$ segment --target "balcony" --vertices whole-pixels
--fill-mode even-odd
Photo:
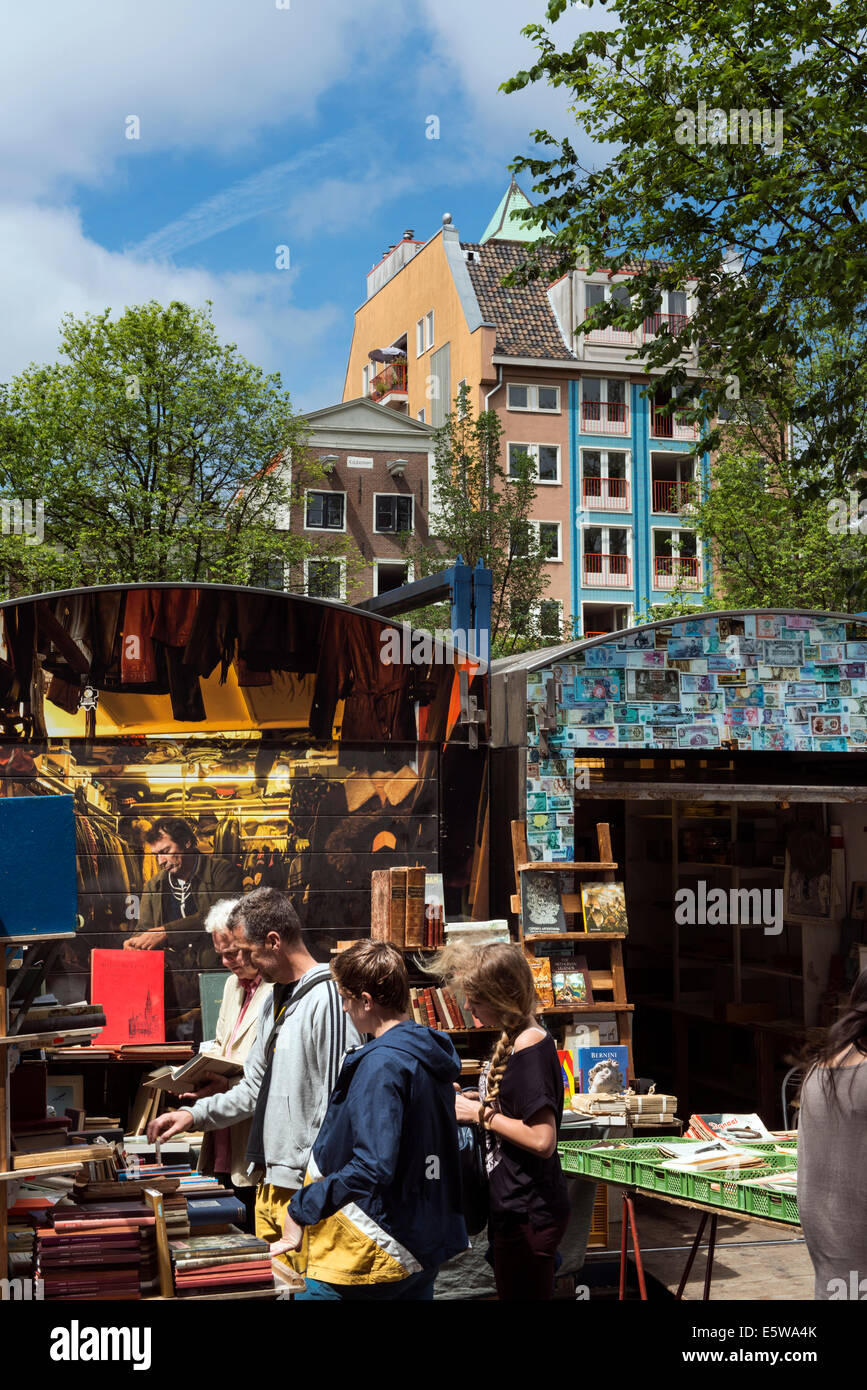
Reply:
[[[700,589],[701,585],[700,562],[698,557],[668,555],[654,557],[654,587],[661,590],[671,590],[675,588],[694,590]]]
[[[652,509],[655,514],[678,514],[685,506],[696,503],[698,499],[697,483],[692,481],[660,480],[654,479],[652,483]]]
[[[623,402],[609,402],[594,400],[583,400],[581,406],[581,427],[583,433],[607,435],[627,435],[629,431],[629,407]]]
[[[585,552],[583,559],[583,582],[586,587],[609,588],[625,588],[630,586],[630,564],[628,554],[608,554]]]
[[[582,481],[582,498],[585,509],[590,510],[619,511],[629,511],[629,484],[627,478],[610,478],[585,476]]]
[[[407,376],[407,363],[389,363],[375,376],[371,379],[368,393],[370,398],[382,404],[404,404],[408,399]]]
[[[688,316],[684,314],[656,313],[646,317],[643,322],[644,338],[657,336],[661,329],[666,330],[670,336],[675,337],[682,332],[688,321]]]
[[[661,439],[689,442],[695,441],[698,437],[698,429],[697,424],[686,421],[681,413],[662,414],[654,405],[651,410],[651,437]]]

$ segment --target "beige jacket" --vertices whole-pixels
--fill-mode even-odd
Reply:
[[[259,1016],[273,986],[261,981],[253,994],[234,1042],[229,1044],[244,1001],[244,989],[233,974],[229,974],[225,986],[216,1029],[216,1051],[243,1066],[256,1039]],[[247,1172],[246,1152],[252,1117],[233,1125],[228,1129],[231,1145],[231,1181],[238,1186],[250,1186],[250,1181]],[[201,1173],[214,1174],[215,1132],[211,1130],[205,1132],[198,1167]]]

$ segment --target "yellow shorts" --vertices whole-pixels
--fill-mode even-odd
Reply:
[[[260,1238],[272,1243],[282,1238],[284,1218],[290,1201],[298,1189],[287,1189],[263,1182],[257,1188],[255,1208],[255,1234]],[[294,1270],[302,1269],[301,1252],[288,1252],[277,1257]]]

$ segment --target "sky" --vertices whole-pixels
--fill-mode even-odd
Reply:
[[[7,380],[33,362],[56,361],[61,316],[177,298],[199,306],[211,299],[217,332],[259,366],[279,372],[297,410],[317,409],[341,400],[354,313],[365,297],[365,273],[408,228],[427,240],[450,212],[463,240],[479,239],[509,182],[508,162],[531,148],[530,132],[540,126],[579,139],[563,93],[541,84],[507,97],[497,86],[533,61],[536,50],[520,29],[544,20],[545,0],[402,0],[361,6],[353,0],[42,0],[37,4],[0,0],[4,36],[0,65],[0,380]],[[569,10],[552,32],[561,49],[590,18],[582,7]]]

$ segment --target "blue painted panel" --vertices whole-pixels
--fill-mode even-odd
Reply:
[[[41,935],[73,932],[76,926],[77,894],[73,796],[57,796],[0,798],[0,940],[24,940]]]

